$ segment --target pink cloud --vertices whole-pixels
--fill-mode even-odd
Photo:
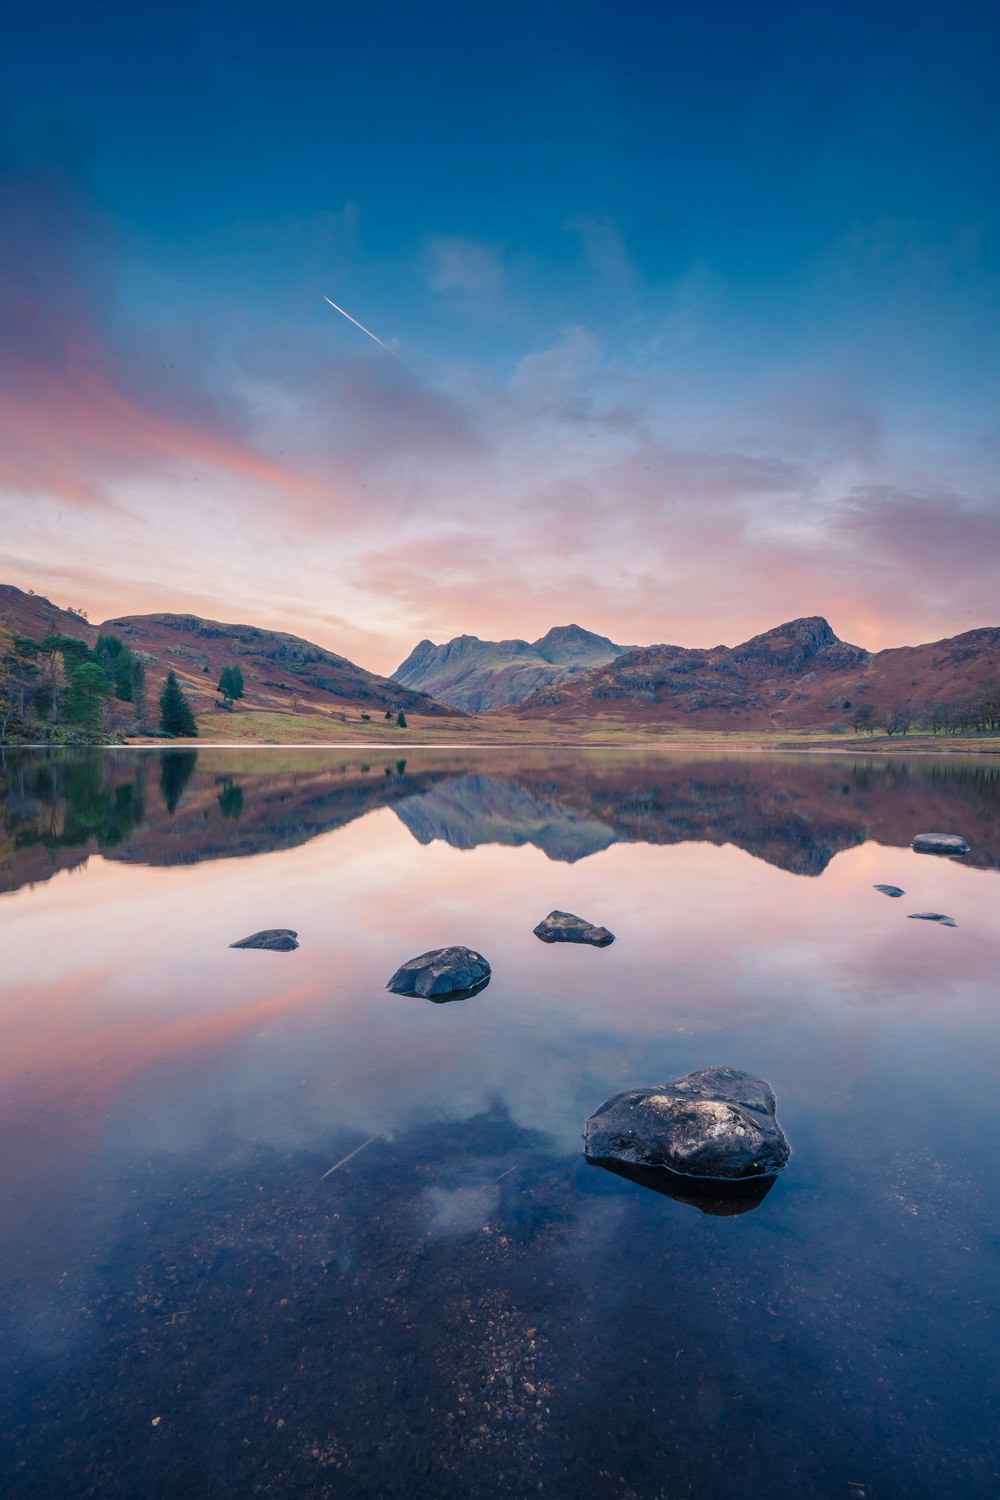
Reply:
[[[184,394],[150,378],[156,355],[146,348],[143,363],[132,362],[115,343],[106,319],[103,327],[97,310],[110,295],[108,263],[117,254],[111,233],[86,204],[74,182],[50,167],[0,174],[0,214],[10,227],[0,247],[0,485],[28,493],[49,492],[75,504],[106,506],[109,481],[118,476],[199,465],[302,496],[316,495],[317,481],[276,463],[254,448],[232,420],[189,378]]]

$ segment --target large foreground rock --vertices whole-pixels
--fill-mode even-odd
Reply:
[[[387,983],[386,988],[395,993],[435,999],[460,998],[484,987],[491,975],[490,965],[482,955],[466,947],[455,946],[430,951],[408,961],[401,966]]]
[[[233,948],[248,948],[284,952],[291,951],[298,948],[297,932],[290,929],[265,929],[229,945]]]
[[[733,1217],[752,1211],[761,1204],[774,1185],[777,1178],[773,1175],[741,1179],[699,1178],[684,1176],[663,1167],[643,1167],[612,1159],[595,1159],[587,1157],[588,1166],[605,1171],[673,1200],[690,1206],[707,1215],[715,1217]]]
[[[731,1181],[773,1175],[785,1165],[791,1151],[775,1117],[776,1099],[768,1083],[745,1072],[723,1067],[706,1068],[661,1087],[631,1090],[611,1097],[588,1119],[584,1128],[586,1157],[596,1160],[611,1159],[639,1167],[661,1167],[686,1177],[713,1178]]]
[[[951,855],[963,855],[969,852],[970,847],[967,841],[959,836],[953,834],[939,833],[923,833],[918,835],[912,840],[911,848],[917,852]]]
[[[614,942],[614,934],[604,927],[596,926],[575,915],[557,910],[553,910],[533,930],[534,934],[546,943],[563,942],[584,943],[599,946],[606,946]]]

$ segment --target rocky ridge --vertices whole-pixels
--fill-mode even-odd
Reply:
[[[554,627],[533,643],[520,639],[484,641],[473,635],[462,635],[440,645],[422,639],[393,675],[393,680],[428,693],[441,701],[473,714],[503,708],[522,701],[532,693],[567,682],[629,650],[576,625]]]

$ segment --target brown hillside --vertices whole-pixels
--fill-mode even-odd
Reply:
[[[97,628],[73,612],[59,607],[43,596],[27,593],[11,585],[0,584],[0,621],[14,633],[39,642],[49,635],[69,635],[85,641],[90,648],[94,646],[98,632]]]
[[[909,703],[919,710],[936,703],[965,703],[1000,680],[1000,627],[983,628],[928,645],[889,649],[873,655],[838,639],[824,618],[810,617],[790,622],[732,648],[719,646],[704,650],[659,645],[635,650],[593,670],[572,684],[535,694],[511,712],[521,719],[547,719],[575,726],[598,719],[638,725],[672,725],[693,730],[747,729],[760,730],[838,729],[846,726],[855,707],[869,703],[878,710]]]
[[[97,626],[43,598],[9,585],[0,585],[0,618],[14,633],[40,641],[50,634],[73,635],[93,647],[100,633],[115,634],[147,658],[147,705],[155,719],[155,704],[171,666],[183,684],[195,715],[217,708],[216,688],[223,666],[240,665],[246,693],[240,707],[258,711],[325,716],[348,710],[370,712],[373,718],[401,708],[411,713],[452,719],[466,717],[460,710],[439,703],[427,695],[362,669],[347,659],[296,636],[242,624],[227,624],[190,615],[157,614],[116,617]],[[122,704],[119,712],[130,713],[130,706]]]
[[[369,672],[342,657],[295,636],[241,624],[226,624],[189,615],[156,614],[118,617],[102,624],[101,631],[118,635],[135,650],[149,654],[155,661],[149,669],[147,692],[149,701],[154,703],[171,666],[184,686],[196,716],[214,708],[218,701],[216,686],[225,665],[240,665],[246,692],[240,708],[323,716],[346,709],[362,710],[381,715],[389,709],[454,718],[463,716],[459,710],[437,703],[426,695]]]

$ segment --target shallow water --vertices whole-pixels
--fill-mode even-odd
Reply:
[[[3,1496],[607,1497],[994,1496],[1000,1494],[997,1133],[1000,767],[981,760],[660,757],[652,752],[341,752],[261,750],[7,754],[0,812],[0,1431]],[[739,1214],[718,1215],[584,1163],[582,1122],[610,1094],[719,1063],[752,1070],[772,1083],[793,1159],[768,1194]],[[438,1005],[388,994],[383,983],[403,959],[446,943],[468,943],[494,964],[490,986],[462,1003]],[[606,950],[538,942],[531,927],[557,906],[612,929],[618,940]],[[960,832],[973,846],[963,861],[913,854],[908,840],[926,830]],[[302,947],[284,955],[228,948],[256,928],[295,927]],[[927,910],[953,916],[956,928],[906,918]]]

